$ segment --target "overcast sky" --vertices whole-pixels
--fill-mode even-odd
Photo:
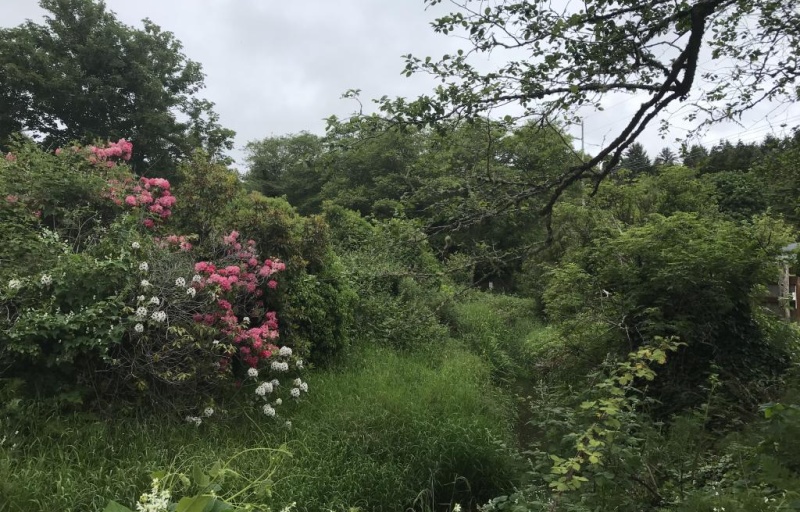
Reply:
[[[435,83],[423,75],[407,78],[402,74],[404,54],[437,57],[463,47],[463,40],[434,33],[428,24],[444,9],[427,10],[421,0],[108,0],[107,6],[127,25],[141,29],[141,19],[148,18],[166,30],[172,31],[183,44],[186,56],[204,65],[206,89],[200,95],[214,102],[222,125],[237,131],[235,159],[242,168],[242,148],[247,142],[269,136],[307,131],[323,134],[325,124],[323,119],[334,114],[343,118],[359,107],[354,101],[339,99],[347,89],[359,89],[368,109],[370,99],[385,95],[414,97],[431,90]],[[800,107],[794,105],[773,111],[765,120],[768,110],[762,109],[743,120],[744,127],[733,124],[714,127],[704,135],[702,141],[709,146],[724,138],[756,141],[771,132],[781,135],[800,122]],[[639,104],[637,100],[620,96],[607,100],[605,113],[587,113],[585,120],[585,142],[587,152],[595,152],[603,141],[613,139]],[[28,19],[40,22],[44,14],[36,0],[0,0],[0,27],[16,26]],[[678,129],[663,141],[651,130],[644,134],[642,141],[652,157],[664,146],[678,147],[673,139],[682,133]],[[579,138],[581,129],[575,128],[571,133]]]

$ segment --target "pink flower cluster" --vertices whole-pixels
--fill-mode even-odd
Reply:
[[[261,263],[255,251],[255,241],[249,239],[244,246],[238,240],[240,233],[233,231],[222,239],[228,250],[228,257],[232,259],[232,263],[224,266],[205,261],[195,263],[195,271],[200,275],[200,280],[193,280],[192,286],[199,290],[209,286],[214,287],[225,297],[231,297],[238,293],[258,297],[263,296],[263,291],[259,286],[267,278],[278,272],[285,270],[285,264],[278,260],[266,259]],[[237,346],[238,354],[248,367],[257,367],[260,362],[269,358],[279,349],[271,342],[278,338],[278,324],[275,312],[263,312],[263,301],[258,301],[250,311],[250,316],[248,321],[238,317],[230,301],[225,298],[221,298],[216,301],[217,312],[204,314],[198,313],[193,316],[195,322],[218,327],[223,335],[229,338]],[[270,279],[266,283],[269,288],[277,288],[277,281]],[[227,367],[228,361],[224,360],[219,362],[222,369]]]
[[[141,177],[140,184],[132,187],[132,194],[127,195],[124,201],[126,205],[133,207],[141,207],[146,208],[157,219],[167,219],[172,213],[171,209],[176,202],[176,198],[171,195],[169,181],[162,178],[151,178]],[[148,228],[153,228],[155,224],[154,218],[145,218],[142,223]]]
[[[193,246],[188,240],[186,236],[170,235],[164,238],[154,238],[154,242],[158,247],[163,248],[174,247],[179,249],[180,251],[187,252],[191,250]]]
[[[108,167],[113,167],[115,164],[111,158],[119,158],[125,161],[129,161],[132,155],[133,144],[123,138],[116,142],[110,144],[104,148],[92,146],[89,149],[92,154],[89,157],[90,163],[107,162]],[[60,154],[59,149],[56,154]]]

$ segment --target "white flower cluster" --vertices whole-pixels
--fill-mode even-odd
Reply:
[[[273,361],[271,364],[271,369],[275,371],[281,372],[285,372],[289,370],[289,368],[288,363],[284,362]]]
[[[258,376],[258,371],[256,368],[252,368],[252,367],[248,369],[247,372],[248,377],[253,378],[257,378]]]
[[[144,302],[146,300],[146,296],[144,295],[140,295],[138,296],[137,297],[137,302]]]
[[[196,293],[196,289],[191,287],[186,289],[186,294],[193,298],[195,297]]]
[[[212,407],[206,407],[203,413],[205,417],[209,417],[213,415],[215,411],[214,410]]]
[[[268,404],[263,405],[263,410],[264,414],[270,417],[275,417],[276,413],[275,409]]]
[[[296,361],[296,365],[297,369],[301,370],[304,369],[304,364],[303,360],[299,359]]]
[[[278,406],[282,405],[282,400],[281,398],[277,398],[274,403]]]
[[[162,322],[166,321],[167,317],[166,313],[163,311],[155,311],[151,316],[152,319],[157,322]]]
[[[280,386],[280,381],[277,379],[273,379],[270,383],[272,384],[273,388],[276,388]]]
[[[141,262],[138,267],[139,271],[143,272],[147,272],[149,270],[149,266],[147,262]]]
[[[147,287],[151,286],[150,282],[147,280],[143,280],[140,282],[140,286],[143,288],[147,288]]]
[[[53,281],[51,276],[47,274],[45,274],[41,276],[40,282],[43,286],[47,286],[51,285]]]
[[[149,303],[155,305],[159,305],[160,303],[160,301],[158,297],[154,296],[152,296],[149,301]]]
[[[250,324],[250,318],[246,316],[244,318],[243,316],[242,322],[243,324],[248,325]]]
[[[292,355],[292,349],[286,346],[284,346],[280,348],[279,352],[279,356],[283,356],[288,357]]]
[[[144,331],[144,327],[142,323],[136,323],[134,327],[135,332],[140,333],[141,333]]]
[[[273,386],[271,382],[263,382],[255,389],[255,393],[259,396],[264,396],[269,393],[273,393]]]
[[[299,398],[300,394],[300,389],[298,388],[292,388],[290,391],[290,395],[294,398]]]
[[[307,382],[302,382],[299,386],[300,390],[303,392],[307,393],[308,391],[308,386]]]
[[[22,282],[18,279],[11,279],[8,283],[8,288],[14,290],[18,289],[22,287]]]
[[[136,309],[136,318],[140,320],[142,320],[146,318],[148,314],[148,311],[146,307],[142,306],[141,306]]]
[[[199,283],[202,281],[202,277],[201,276],[196,274],[192,278],[192,282],[195,283]]]
[[[152,481],[151,491],[140,496],[139,501],[136,506],[136,512],[164,512],[169,510],[171,495],[169,489],[160,490],[160,483],[158,478],[154,478]]]
[[[196,427],[202,424],[202,418],[195,416],[185,416],[185,421],[189,423],[193,423]]]
[[[185,287],[186,285],[186,280],[182,277],[180,277],[175,280],[175,285],[178,287]]]
[[[135,241],[131,244],[132,249],[140,249],[141,247],[139,243]]]

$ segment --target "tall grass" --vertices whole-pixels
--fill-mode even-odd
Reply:
[[[308,375],[311,392],[304,402],[285,406],[294,428],[260,417],[240,416],[211,420],[196,428],[166,415],[102,418],[84,414],[56,415],[37,405],[24,406],[0,419],[0,470],[0,512],[45,510],[72,511],[101,510],[111,498],[131,506],[149,486],[149,474],[156,469],[203,467],[251,448],[286,446],[293,456],[280,459],[268,496],[252,496],[278,509],[293,501],[299,510],[346,510],[354,505],[364,510],[447,509],[457,501],[464,506],[485,500],[507,489],[517,468],[504,443],[510,442],[512,423],[508,400],[490,384],[488,367],[480,358],[450,345],[423,353],[397,353],[387,349],[363,349],[349,356],[345,365]],[[258,473],[260,469],[275,462],[273,453],[256,451],[235,459],[232,468],[245,475]]]

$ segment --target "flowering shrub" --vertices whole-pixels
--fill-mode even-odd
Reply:
[[[174,403],[182,396],[194,402],[252,374],[273,382],[270,408],[280,405],[277,379],[303,369],[298,355],[279,341],[277,312],[268,309],[264,296],[279,288],[278,275],[287,268],[281,260],[261,257],[256,244],[233,229],[222,236],[170,235],[168,222],[179,199],[172,195],[170,182],[161,178],[132,178],[123,162],[130,158],[131,144],[123,140],[105,147],[77,148],[50,156],[27,146],[0,164],[0,218],[14,221],[0,229],[1,245],[21,245],[44,256],[40,264],[3,265],[0,275],[0,306],[5,314],[0,317],[0,356],[10,364],[10,374],[26,377],[42,385],[39,375],[50,375],[58,389],[93,380],[92,388],[102,393],[126,389],[146,393],[150,398]],[[74,194],[60,197],[42,178],[71,168]],[[85,232],[73,230],[75,218],[83,219]],[[67,196],[78,200],[73,210],[66,203]],[[214,409],[206,406],[201,417],[211,417]],[[204,252],[199,253],[192,241],[200,242]],[[294,393],[286,385],[287,399]]]

